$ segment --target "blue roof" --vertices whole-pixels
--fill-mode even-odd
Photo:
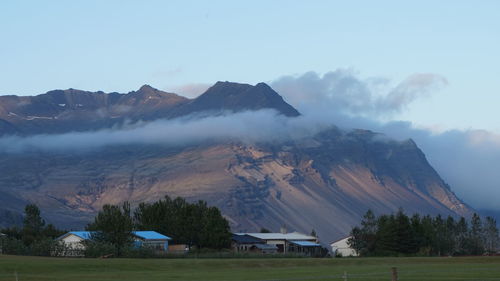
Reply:
[[[142,239],[147,240],[171,240],[173,239],[167,236],[166,236],[154,231],[133,231],[132,233],[136,236]],[[85,240],[87,240],[91,239],[92,231],[71,231],[66,234],[65,234],[58,238],[59,239],[63,238],[70,234],[76,235],[77,236]]]
[[[315,247],[320,246],[322,245],[313,242],[307,241],[289,241],[292,243],[300,246],[307,247]]]
[[[67,234],[73,234],[81,238],[86,240],[91,239],[91,233],[93,232],[87,231],[72,231]],[[65,236],[67,235],[62,235]]]
[[[169,237],[154,231],[133,231],[133,234],[138,237],[144,239],[149,240],[147,239],[156,240],[171,240],[173,239]]]

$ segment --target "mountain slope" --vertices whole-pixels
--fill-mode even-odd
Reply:
[[[0,158],[0,192],[20,202],[36,202],[53,222],[70,227],[80,225],[93,216],[102,205],[108,203],[119,203],[127,199],[134,203],[157,200],[165,195],[186,197],[195,200],[202,199],[221,208],[230,221],[233,229],[239,231],[256,231],[262,226],[273,229],[285,224],[292,229],[307,232],[314,228],[320,236],[332,240],[346,234],[369,207],[379,213],[390,212],[402,207],[409,212],[416,212],[449,215],[470,215],[471,210],[455,196],[428,163],[420,150],[411,142],[373,142],[373,134],[366,132],[344,134],[334,129],[310,139],[297,142],[247,145],[239,143],[221,143],[179,148],[170,148],[159,146],[137,147],[116,147],[88,154],[77,153],[73,154],[12,155]],[[3,209],[19,213],[23,204]]]
[[[257,231],[261,226],[274,230],[285,224],[290,229],[307,232],[314,228],[324,243],[347,234],[350,229],[369,208],[378,213],[392,212],[402,207],[410,213],[416,212],[460,216],[469,216],[473,210],[456,197],[427,161],[424,154],[412,140],[398,142],[366,130],[343,131],[332,127],[316,134],[299,139],[252,143],[245,141],[215,141],[194,145],[175,146],[151,145],[130,145],[112,146],[87,152],[72,151],[58,152],[0,153],[0,225],[7,225],[19,219],[25,203],[34,202],[40,206],[44,215],[51,221],[65,228],[79,228],[94,216],[104,203],[116,204],[128,199],[132,204],[157,200],[165,196],[182,196],[192,200],[202,199],[219,207],[230,222],[234,231]],[[4,126],[29,134],[33,132],[55,132],[89,128],[92,124],[96,127],[106,128],[114,124],[114,119],[147,120],[190,115],[194,113],[214,114],[271,108],[291,118],[300,114],[266,85],[250,85],[219,82],[196,99],[191,100],[145,86],[138,91],[127,94],[110,94],[83,92],[74,90],[51,92],[41,97],[2,97],[0,105],[3,116],[10,116]],[[91,120],[92,114],[103,109],[117,114],[118,106],[126,106],[117,119],[108,114]],[[31,123],[25,117],[43,114],[59,118],[39,119],[40,123]],[[67,103],[69,109],[59,109],[59,102]],[[15,118],[25,118],[16,124]],[[63,127],[71,123],[73,128]],[[60,116],[73,116],[65,119]]]

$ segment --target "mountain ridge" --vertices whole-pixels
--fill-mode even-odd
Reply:
[[[37,203],[49,220],[66,228],[81,227],[105,204],[117,204],[127,200],[134,204],[157,200],[165,195],[186,197],[190,200],[203,200],[220,208],[235,231],[254,232],[263,227],[275,230],[284,224],[298,231],[307,232],[314,228],[322,239],[333,240],[346,235],[368,208],[378,213],[392,212],[402,207],[409,212],[462,216],[469,216],[474,210],[458,198],[428,162],[424,154],[413,140],[399,141],[391,140],[371,131],[360,129],[344,131],[332,126],[317,133],[298,139],[284,139],[248,142],[233,140],[224,140],[174,146],[155,144],[113,145],[83,153],[76,151],[44,151],[25,153],[0,153],[0,223],[18,220],[24,203]],[[155,89],[148,85],[127,94],[90,92],[76,90],[56,91],[42,97],[42,112],[55,112],[54,119],[37,118],[20,122],[17,128],[56,132],[65,132],[79,124],[86,130],[105,128],[118,124],[123,119],[110,117],[108,113],[123,111],[127,118],[142,120],[171,119],[201,112],[212,115],[273,108],[287,118],[296,118],[301,114],[266,84],[251,85],[219,81],[198,98],[190,99]],[[0,112],[27,117],[33,109],[29,99],[0,97]],[[68,103],[69,111],[82,113],[63,120],[59,102]],[[106,118],[91,119],[105,106],[108,111],[101,114]],[[25,102],[15,112],[11,111],[14,103]],[[11,128],[8,123],[2,123],[0,118],[0,128]],[[73,122],[82,119],[91,123]]]
[[[189,99],[176,94],[162,91],[147,85],[143,85],[136,91],[132,91],[126,94],[115,93],[93,92],[72,89],[62,90],[54,90],[35,96],[0,96],[0,136],[15,133],[22,135],[29,135],[49,133],[62,133],[72,131],[82,131],[102,129],[122,124],[126,121],[149,121],[159,119],[171,119],[205,111],[210,115],[249,110],[274,109],[279,113],[289,117],[301,115],[298,111],[283,100],[281,96],[264,83],[253,85],[219,81],[198,97],[193,99]]]

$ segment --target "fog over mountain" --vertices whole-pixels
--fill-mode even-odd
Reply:
[[[497,169],[500,165],[500,135],[486,130],[449,130],[442,132],[434,132],[429,129],[417,128],[410,122],[398,121],[384,122],[376,121],[404,110],[413,101],[435,94],[439,94],[439,89],[448,85],[446,78],[436,74],[426,73],[414,74],[394,86],[392,81],[382,78],[361,79],[353,70],[339,69],[322,75],[311,72],[296,76],[285,76],[273,81],[271,85],[304,114],[315,120],[327,120],[344,128],[363,128],[383,133],[389,137],[401,140],[411,138],[421,147],[434,167],[453,188],[458,195],[476,208],[500,210],[500,205],[497,200],[500,196],[500,185]]]
[[[299,76],[286,76],[271,82],[272,88],[262,82],[254,86],[228,82],[218,82],[196,98],[187,98],[146,86],[126,94],[61,90],[33,97],[0,96],[0,113],[4,121],[0,141],[1,169],[0,190],[5,201],[3,217],[13,218],[23,202],[38,202],[56,223],[74,222],[78,226],[105,203],[150,201],[167,194],[205,200],[220,207],[236,230],[251,230],[260,226],[277,227],[285,221],[302,232],[317,226],[321,236],[338,237],[345,234],[368,207],[380,212],[390,212],[401,206],[412,212],[470,215],[472,211],[465,203],[471,203],[478,207],[494,209],[495,203],[491,196],[483,196],[469,185],[484,182],[483,191],[494,184],[493,171],[490,175],[484,165],[498,161],[495,137],[486,133],[456,131],[437,134],[414,128],[407,122],[377,123],[377,117],[390,115],[402,111],[414,100],[425,97],[447,84],[446,78],[433,74],[415,74],[393,86],[390,81],[378,78],[362,80],[349,70],[338,70],[322,76],[312,72]],[[428,163],[424,153],[444,177],[444,181]],[[478,180],[475,173],[484,175]],[[332,219],[339,223],[330,225]]]

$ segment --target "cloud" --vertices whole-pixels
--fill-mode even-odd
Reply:
[[[288,101],[298,106],[301,111],[306,111],[313,107],[315,111],[319,107],[325,110],[333,110],[350,115],[358,115],[370,117],[391,115],[402,111],[415,100],[426,96],[447,85],[447,80],[440,75],[428,73],[413,74],[395,86],[391,85],[390,80],[381,77],[362,79],[352,70],[346,69],[339,69],[321,75],[315,72],[309,72],[299,76],[284,76],[272,82],[272,86],[276,91],[285,95]]]
[[[228,113],[223,115],[198,118],[191,116],[170,120],[159,120],[143,123],[127,124],[119,128],[106,129],[97,131],[77,132],[52,135],[38,135],[27,137],[12,136],[0,138],[0,152],[7,153],[15,153],[35,151],[87,151],[113,145],[136,144],[159,144],[171,146],[181,146],[209,141],[227,141],[236,140],[251,143],[262,141],[273,141],[285,139],[296,139],[314,134],[324,128],[319,124],[311,126],[312,122],[305,117],[291,119],[279,114],[273,110],[260,110],[235,113]]]
[[[375,103],[375,108],[378,113],[389,112],[400,112],[416,99],[430,95],[448,84],[447,79],[439,75],[427,73],[418,73],[410,76],[400,83],[387,94],[386,96],[378,98]]]
[[[345,129],[354,128],[361,128],[383,133],[389,137],[400,140],[412,138],[426,155],[429,162],[450,186],[455,193],[466,202],[477,208],[500,210],[497,198],[500,198],[500,183],[498,175],[498,167],[500,167],[500,134],[483,130],[452,130],[436,132],[436,130],[416,127],[410,122],[399,121],[379,122],[379,118],[403,111],[415,100],[429,96],[448,84],[446,78],[436,74],[414,74],[392,87],[389,80],[381,78],[360,79],[354,71],[341,69],[321,75],[311,72],[296,76],[285,76],[273,81],[272,86],[290,102],[299,105],[301,112],[308,116],[309,120],[316,122],[327,120]]]

